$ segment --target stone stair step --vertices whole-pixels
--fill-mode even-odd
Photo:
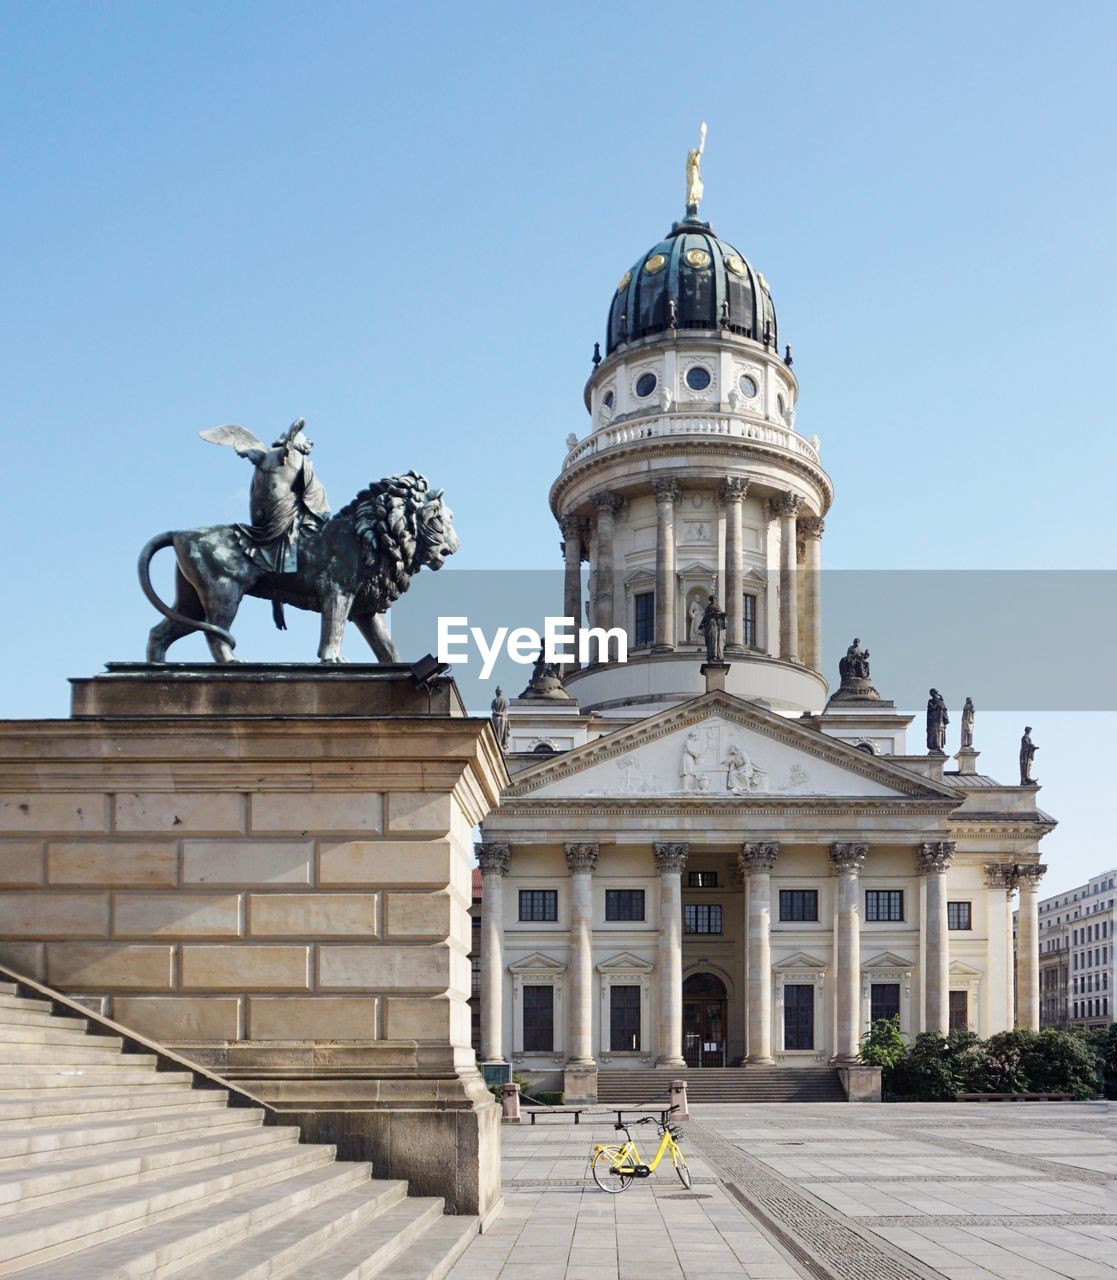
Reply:
[[[0,1172],[15,1165],[33,1166],[71,1157],[76,1150],[107,1154],[123,1148],[135,1149],[154,1144],[176,1134],[187,1135],[194,1132],[208,1136],[217,1132],[260,1128],[266,1112],[259,1108],[222,1108],[140,1111],[126,1116],[98,1113],[62,1124],[31,1126],[18,1130],[0,1129]]]
[[[20,1009],[0,1007],[0,1034],[5,1034],[8,1028],[22,1025],[53,1026],[84,1031],[88,1024],[80,1017],[52,1013],[49,1005],[42,1002],[35,1002],[36,1008]]]
[[[83,1023],[76,1023],[72,1026],[54,1025],[57,1020],[49,1020],[42,1025],[25,1023],[9,1026],[0,1025],[0,1053],[6,1054],[7,1047],[13,1045],[36,1046],[84,1046],[119,1054],[123,1052],[123,1039],[117,1036],[98,1034],[87,1034]]]
[[[15,983],[7,981],[0,981],[0,993],[7,994],[15,994],[18,992],[18,988]]]
[[[50,1012],[52,1008],[50,1002],[41,999],[21,997],[15,994],[6,994],[0,994],[0,1009],[26,1009]]]
[[[422,1239],[425,1233],[443,1219],[444,1202],[439,1198],[409,1198],[316,1256],[307,1265],[284,1273],[284,1280],[368,1280],[372,1277],[389,1276],[394,1280],[399,1273],[400,1263]]]
[[[442,1201],[408,1200],[405,1181],[371,1180],[345,1193],[317,1203],[270,1226],[266,1231],[252,1236],[215,1257],[173,1273],[178,1280],[270,1280],[272,1276],[293,1274],[292,1269],[309,1263],[315,1276],[327,1274],[321,1268],[340,1241],[347,1241],[353,1232],[379,1228],[386,1222],[385,1250],[390,1240],[396,1242],[395,1254],[419,1233],[433,1203],[435,1216],[441,1216]],[[414,1231],[407,1230],[412,1223],[418,1223]]]
[[[262,1153],[298,1144],[299,1130],[293,1126],[274,1127],[173,1137],[153,1146],[107,1154],[76,1149],[69,1158],[29,1168],[0,1169],[0,1217],[36,1209],[82,1195],[159,1178],[170,1171],[200,1170],[254,1152]]]
[[[321,1203],[343,1197],[358,1186],[370,1186],[369,1165],[330,1162],[280,1180],[270,1180],[235,1195],[215,1199],[204,1205],[192,1203],[182,1212],[138,1225],[139,1229],[125,1229],[106,1240],[103,1235],[73,1242],[65,1255],[58,1249],[50,1259],[30,1259],[7,1270],[0,1262],[0,1275],[17,1274],[32,1280],[159,1280],[221,1253],[254,1234],[276,1231],[285,1220]],[[81,1248],[80,1258],[73,1251]]]
[[[18,1101],[0,1094],[0,1132],[31,1125],[50,1124],[64,1117],[78,1117],[109,1113],[120,1119],[135,1114],[145,1114],[150,1110],[216,1111],[228,1106],[228,1093],[222,1090],[195,1090],[190,1084],[176,1083],[164,1087],[160,1076],[158,1085],[129,1091],[123,1098],[119,1089],[80,1089],[71,1091],[47,1090],[38,1097],[28,1097],[25,1090]]]
[[[397,1260],[391,1269],[390,1280],[443,1280],[477,1234],[481,1219],[464,1215],[444,1215],[427,1229],[416,1243],[409,1248],[406,1254]]]
[[[68,1069],[52,1070],[44,1066],[22,1065],[18,1071],[6,1076],[3,1091],[16,1100],[29,1097],[49,1096],[51,1091],[62,1089],[78,1090],[128,1086],[153,1086],[170,1083],[182,1083],[188,1086],[194,1081],[190,1072],[156,1072],[150,1068],[107,1065],[91,1067],[74,1066]]]
[[[121,1065],[132,1067],[154,1068],[158,1060],[154,1054],[123,1054],[119,1043],[106,1047],[97,1043],[98,1037],[84,1037],[84,1042],[73,1040],[60,1043],[37,1044],[20,1041],[14,1042],[5,1037],[0,1039],[0,1066],[39,1066],[58,1070],[75,1065]]]
[[[274,1185],[323,1167],[335,1174],[342,1167],[335,1164],[333,1147],[293,1146],[264,1154],[164,1176],[159,1179],[87,1195],[78,1200],[48,1206],[0,1219],[0,1260],[0,1275],[14,1274],[31,1266],[105,1241],[179,1214],[232,1198],[264,1186],[282,1197],[283,1189]],[[103,1279],[95,1270],[87,1274]]]

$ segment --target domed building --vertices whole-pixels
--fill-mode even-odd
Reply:
[[[618,278],[584,394],[589,429],[572,437],[548,500],[564,541],[564,616],[627,637],[627,661],[612,650],[532,685],[511,703],[508,760],[513,782],[483,826],[481,1050],[483,1061],[508,1063],[576,1099],[631,1100],[664,1086],[664,1072],[724,1082],[720,1096],[857,1096],[874,1086],[857,1062],[862,1033],[879,1018],[898,1017],[904,1033],[967,1027],[985,1036],[1014,1025],[1038,1026],[1037,902],[1039,842],[1055,823],[1037,807],[1035,785],[1004,785],[977,771],[972,733],[950,763],[944,749],[909,754],[906,716],[872,687],[867,653],[854,640],[832,697],[822,669],[821,538],[834,493],[815,437],[797,430],[798,384],[766,277],[699,216],[698,150],[690,154],[687,214]],[[1020,960],[1014,968],[1011,898],[1020,889]]]

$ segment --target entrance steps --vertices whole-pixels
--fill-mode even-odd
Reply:
[[[369,1164],[337,1162],[332,1146],[300,1144],[298,1128],[272,1123],[277,1117],[262,1106],[231,1105],[230,1094],[190,1070],[160,1069],[175,1065],[159,1053],[128,1052],[124,1040],[98,1019],[52,1002],[49,991],[29,999],[27,992],[44,990],[23,982],[0,982],[0,1275],[31,1280],[154,1280],[169,1276],[190,1280],[441,1280],[478,1230],[477,1218],[445,1216],[440,1198],[411,1198],[403,1181],[372,1179]]]
[[[599,1103],[631,1105],[658,1100],[655,1096],[664,1094],[673,1078],[686,1079],[688,1103],[748,1103],[845,1102],[846,1098],[837,1070],[829,1067],[795,1068],[753,1065],[742,1068],[686,1068],[675,1072],[652,1069],[598,1069],[598,1099]]]

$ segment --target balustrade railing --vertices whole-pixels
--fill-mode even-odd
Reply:
[[[791,429],[767,421],[744,419],[736,416],[665,414],[655,418],[624,422],[602,429],[576,444],[569,450],[563,464],[563,471],[590,455],[615,446],[655,438],[686,436],[718,436],[757,441],[806,458],[816,465],[821,465],[817,449],[807,440]]]

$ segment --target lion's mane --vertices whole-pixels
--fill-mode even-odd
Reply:
[[[421,566],[420,553],[428,549],[429,539],[421,517],[429,503],[441,495],[431,492],[427,478],[411,472],[374,482],[336,515],[334,519],[351,518],[360,545],[362,558],[370,574],[362,586],[361,597],[376,599],[378,612],[388,607],[408,590],[411,579]]]

